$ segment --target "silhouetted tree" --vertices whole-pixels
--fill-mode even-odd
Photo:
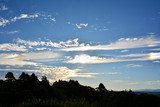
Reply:
[[[84,105],[86,100],[88,102],[92,105],[91,106],[87,105],[83,106],[79,105],[78,107],[149,107],[160,107],[160,96],[145,94],[136,94],[132,91],[131,90],[127,91],[128,90],[122,91],[111,91],[107,90],[103,84],[101,82],[99,85],[96,89],[88,86],[84,86],[80,84],[79,83],[79,82],[74,80],[64,81],[61,80],[54,82],[52,86],[49,85],[49,82],[46,76],[42,76],[41,81],[39,81],[37,77],[33,72],[31,75],[24,73],[23,71],[18,80],[16,80],[12,72],[8,72],[5,76],[6,80],[10,82],[3,81],[5,80],[0,80],[0,107],[30,107],[28,106],[37,107],[73,107],[78,106],[67,106],[70,102],[73,103],[77,103],[82,102]],[[24,105],[26,101],[33,102],[33,105],[28,103],[26,103],[28,105],[16,106],[23,102]],[[66,105],[61,106],[59,105],[55,105],[53,104],[57,104],[58,101],[61,104],[68,104]],[[39,105],[34,105],[35,103]]]
[[[42,76],[41,80],[41,84],[44,86],[49,86],[49,82],[46,76]]]
[[[100,83],[97,89],[99,91],[106,91],[106,90],[105,86],[101,83]]]
[[[19,80],[24,80],[22,81],[27,80],[28,80],[30,76],[26,73],[22,72],[23,73],[19,76]]]
[[[8,81],[12,81],[16,80],[12,72],[8,72],[5,76],[5,77],[7,80]]]

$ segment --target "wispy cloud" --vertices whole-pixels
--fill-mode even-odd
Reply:
[[[10,35],[11,34],[15,34],[19,32],[18,30],[12,30],[14,31],[10,31],[0,32],[0,34],[5,34]]]
[[[55,61],[53,60],[59,56],[59,54],[53,52],[49,52],[50,51],[46,52],[37,52],[21,53],[22,54],[14,53],[4,53],[0,54],[0,65],[38,65],[42,64],[39,62],[44,61],[42,62]]]
[[[39,13],[36,13],[30,14],[24,13],[20,14],[19,16],[15,16],[9,19],[1,18],[0,19],[0,26],[2,26],[3,27],[12,23],[14,23],[19,20],[28,20],[26,21],[30,20],[28,21],[36,19],[41,20],[45,20],[45,22],[52,21],[52,22],[56,22],[56,18],[51,16],[52,15],[48,15]]]
[[[8,8],[6,5],[2,4],[0,6],[0,11],[4,11],[9,9]]]
[[[21,65],[19,66],[28,65],[38,65],[36,63],[28,61],[23,60],[19,54],[0,54],[0,65]]]
[[[26,14],[22,14],[19,16],[17,16],[11,19],[11,22],[14,22],[18,20],[25,19],[31,19],[36,18],[40,15],[37,13],[33,14],[30,14],[32,15]]]
[[[88,23],[78,23],[80,24],[75,24],[75,25],[78,29],[85,28],[88,26]]]
[[[121,50],[121,52],[124,52],[122,53],[127,52],[130,50],[128,50],[124,49],[126,50]]]
[[[160,41],[158,39],[154,39],[154,38],[149,37],[147,38],[125,38],[127,39],[122,38],[115,42],[109,44],[103,45],[95,45],[83,43],[80,42],[78,38],[71,40],[56,42],[54,42],[50,40],[40,40],[40,39],[35,41],[25,40],[19,38],[14,41],[16,43],[6,43],[0,44],[0,51],[9,52],[35,52],[50,51],[50,52],[54,51],[58,52],[79,51],[100,50],[116,50],[121,49],[125,50],[129,48],[139,48],[143,47],[147,48],[151,46],[158,46]],[[92,64],[101,63],[121,62],[128,61],[141,61],[154,60],[158,60],[160,59],[160,55],[159,52],[150,52],[146,53],[136,53],[132,54],[132,53],[129,54],[123,53],[123,55],[119,54],[106,56],[104,57],[98,55],[92,56],[85,54],[80,54],[73,56],[68,57],[65,62],[70,63]]]
[[[81,43],[78,38],[70,40],[57,42],[54,42],[50,40],[42,40],[32,41],[28,40],[28,41],[20,39],[21,38],[16,39],[16,41],[18,44],[28,46],[35,47],[39,46],[38,49],[43,49],[47,48],[47,49],[51,48],[54,49],[56,48],[60,50],[61,51],[82,51],[105,50],[121,50],[121,52],[128,52],[128,49],[141,48],[146,48],[155,47],[160,45],[160,40],[152,37],[146,37],[142,38],[121,38],[118,40],[114,42],[107,44],[95,44],[85,43]]]
[[[118,55],[108,55],[105,57],[100,57],[99,55],[93,56],[92,56],[85,54],[75,55],[74,57],[68,56],[66,57],[66,61],[65,61],[66,63],[77,64],[92,64],[107,63],[123,62],[127,62],[142,61],[156,61],[160,59],[160,57],[159,53],[141,53],[143,54],[136,53],[138,54],[134,54]],[[129,68],[142,67],[142,65],[134,64],[127,64],[126,67]]]
[[[156,46],[160,44],[160,40],[156,39],[152,37],[146,37],[144,38],[120,38],[118,41],[110,43],[111,44],[97,45],[86,45],[78,47],[73,47],[62,49],[64,51],[82,51],[97,50],[111,50],[126,49],[137,48],[148,47],[152,47]]]
[[[142,67],[142,65],[136,64],[129,64],[125,65],[125,67],[130,68],[137,68]]]

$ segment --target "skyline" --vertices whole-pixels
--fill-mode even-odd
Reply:
[[[31,0],[25,1],[13,0],[0,0],[0,78],[3,78],[8,71],[12,71],[17,78],[22,72],[30,73],[35,72],[41,79],[41,76],[46,75],[50,82],[61,79],[66,80],[72,79],[77,80],[84,85],[88,85],[93,87],[97,87],[99,83],[103,83],[107,89],[118,90],[130,89],[134,90],[143,89],[159,89],[160,87],[160,41],[160,0],[143,0],[139,1],[123,0],[118,1],[110,0],[85,0],[77,1],[71,0],[67,1],[63,0],[51,0],[45,1]]]

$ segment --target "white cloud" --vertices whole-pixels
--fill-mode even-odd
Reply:
[[[41,76],[46,75],[44,76],[48,76],[47,77],[51,83],[58,80],[67,80],[71,78],[79,77],[84,78],[92,78],[96,76],[98,74],[96,73],[91,73],[85,72],[81,72],[75,69],[71,69],[67,67],[63,66],[56,67],[46,66],[41,65],[41,66],[30,65],[16,66],[18,65],[14,66],[15,65],[8,66],[4,65],[3,68],[0,68],[0,71],[8,71],[6,72],[10,71],[17,72],[18,74],[18,71],[20,75],[21,72],[26,72],[30,73],[33,72],[41,78]]]
[[[20,45],[9,43],[2,43],[4,44],[0,44],[0,51],[21,51],[22,52],[27,51],[26,47],[22,45]]]
[[[160,61],[158,60],[154,61],[152,62],[154,63],[160,63]]]
[[[0,11],[3,11],[8,10],[8,6],[7,8],[6,6],[2,4],[1,6],[0,4]]]
[[[127,52],[130,50],[128,50],[124,49],[126,50],[121,50],[121,52],[124,52],[122,53]]]
[[[5,53],[0,54],[0,65],[40,65],[41,60],[44,62],[52,61],[59,56],[57,53],[51,52],[35,52],[37,53],[33,52],[29,52],[31,53],[23,53],[19,54],[13,53],[9,53],[3,54]]]
[[[77,55],[74,57],[67,57],[67,61],[65,62],[75,64],[77,63],[84,64],[91,64],[104,63],[119,62],[119,60],[112,58],[106,58],[94,56],[86,55],[87,54],[83,54],[81,55]]]
[[[41,69],[40,67],[40,72],[43,74],[48,76],[50,80],[50,81],[61,80],[67,80],[72,77],[77,77],[90,78],[95,76],[96,75],[98,74],[96,73],[80,73],[79,71],[72,69],[70,69],[66,67],[42,67]]]
[[[158,39],[156,39],[152,37],[147,37],[143,38],[120,38],[118,41],[110,43],[111,44],[98,45],[90,46],[92,45],[87,45],[76,47],[72,47],[61,49],[64,51],[82,51],[97,50],[113,50],[124,49],[122,50],[126,49],[137,48],[148,47],[152,47],[156,46],[160,44],[160,40]]]
[[[66,63],[77,64],[91,64],[106,63],[122,62],[126,62],[141,61],[152,61],[159,60],[160,58],[160,57],[159,53],[154,53],[154,55],[150,53],[141,54],[137,53],[139,54],[135,54],[119,55],[108,55],[105,57],[99,57],[98,55],[96,56],[92,56],[85,54],[75,55],[74,57],[68,56],[66,57],[66,61],[65,61]],[[142,67],[142,65],[134,64],[128,64],[125,66],[129,68],[138,67]]]
[[[23,60],[22,57],[18,54],[0,54],[0,65],[15,65],[13,66],[18,65],[22,66],[25,65],[38,65],[36,63],[28,61]]]
[[[0,26],[4,27],[5,26],[15,22],[19,20],[26,19],[28,21],[30,21],[30,19],[34,20],[32,19],[38,19],[42,21],[42,20],[46,20],[43,22],[48,23],[50,23],[52,20],[52,22],[56,22],[56,18],[51,16],[52,15],[48,15],[39,13],[29,14],[23,13],[18,16],[13,17],[9,19],[0,18]]]
[[[2,18],[0,18],[0,26],[4,27],[5,26],[8,24],[9,24],[9,20]]]
[[[36,14],[32,14],[30,15],[26,14],[22,14],[19,16],[17,16],[11,19],[11,22],[14,22],[21,19],[31,19],[36,18],[40,15],[37,13]]]
[[[149,55],[149,59],[152,60],[160,60],[160,52],[155,53],[157,52],[152,53],[152,51]]]
[[[78,29],[85,28],[88,26],[88,23],[82,23],[78,24],[75,24]]]
[[[130,68],[137,68],[142,67],[142,65],[136,64],[129,64],[125,65],[125,67]]]
[[[77,38],[72,40],[62,41],[58,42],[58,43],[50,41],[52,40],[44,41],[40,40],[36,41],[29,41],[23,40],[19,38],[15,41],[19,44],[22,44],[26,46],[43,46],[40,48],[49,47],[60,48],[75,47],[82,46],[85,44],[80,44],[78,41],[80,40]]]
[[[19,32],[20,31],[14,30],[12,31],[0,32],[0,34],[9,34],[7,35],[11,34],[15,34]]]
[[[52,60],[53,60],[58,57],[59,57],[59,54],[58,54],[54,52],[47,51],[43,52],[35,52],[25,53],[21,54],[21,57],[25,60],[31,60],[29,61],[34,60],[49,60],[47,59]]]

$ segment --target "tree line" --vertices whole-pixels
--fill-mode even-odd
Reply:
[[[30,106],[37,107],[89,107],[160,107],[160,96],[152,95],[144,93],[140,94],[135,94],[132,90],[126,91],[117,91],[107,90],[103,84],[101,82],[97,88],[93,88],[89,86],[85,86],[81,85],[78,81],[73,80],[65,81],[61,81],[63,80],[56,81],[52,84],[49,83],[49,81],[46,76],[42,76],[41,80],[39,80],[37,76],[33,73],[30,75],[27,73],[22,72],[22,73],[18,78],[18,79],[15,78],[13,73],[12,72],[8,72],[5,76],[6,80],[0,80],[0,107],[6,106],[17,107],[32,107]]]

